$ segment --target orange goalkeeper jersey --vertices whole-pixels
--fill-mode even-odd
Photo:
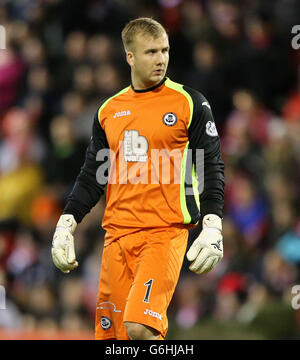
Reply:
[[[77,222],[94,206],[107,186],[105,215],[101,224],[106,231],[106,242],[110,242],[126,234],[146,228],[157,228],[195,224],[207,213],[216,213],[222,217],[224,186],[224,166],[220,153],[220,144],[209,103],[201,93],[167,79],[151,89],[139,91],[130,86],[104,101],[96,113],[91,142],[87,151],[86,161],[79,175],[64,212],[73,214]]]

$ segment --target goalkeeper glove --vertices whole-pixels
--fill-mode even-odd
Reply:
[[[74,241],[73,234],[76,228],[77,224],[73,216],[74,215],[62,215],[59,220],[57,224],[52,243],[52,249],[51,249],[53,261],[56,267],[60,269],[62,272],[67,273],[74,269],[78,266],[78,262],[76,260],[74,246]]]
[[[193,243],[187,253],[187,259],[193,263],[189,267],[190,270],[198,274],[206,273],[213,269],[218,262],[222,259],[223,255],[223,245],[222,226],[222,222],[220,217],[214,214],[209,214],[204,216],[203,221],[203,228],[197,239]]]

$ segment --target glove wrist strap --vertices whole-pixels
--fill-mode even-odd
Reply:
[[[67,230],[71,232],[71,234],[73,234],[77,226],[76,220],[75,219],[73,215],[65,214],[66,215],[61,215],[61,216],[57,224],[56,230],[63,230],[61,229]]]
[[[217,215],[213,214],[208,214],[204,216],[202,224],[203,224],[203,229],[213,228],[219,230],[221,233],[222,229],[222,222],[221,218]]]

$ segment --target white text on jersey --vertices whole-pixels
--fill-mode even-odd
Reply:
[[[114,118],[118,117],[131,115],[131,114],[130,110],[126,110],[124,111],[116,112],[113,117]]]

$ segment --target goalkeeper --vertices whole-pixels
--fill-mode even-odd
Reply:
[[[166,75],[169,59],[169,43],[167,33],[161,24],[150,18],[139,18],[129,22],[122,31],[122,38],[128,63],[131,70],[131,85],[104,101],[99,107],[95,115],[91,139],[86,154],[86,159],[77,178],[53,237],[52,254],[54,264],[66,274],[78,267],[75,254],[76,244],[73,237],[76,227],[96,204],[107,187],[105,212],[101,226],[106,230],[100,275],[95,324],[95,339],[164,339],[168,329],[167,310],[177,284],[185,253],[190,263],[190,270],[198,274],[203,274],[213,269],[223,256],[222,227],[224,192],[224,164],[221,158],[219,138],[209,103],[202,94],[197,91],[172,81]],[[201,168],[201,159],[198,155],[200,149],[204,149],[204,166]],[[193,241],[191,247],[187,249],[189,231]],[[168,162],[168,171],[160,170]]]

